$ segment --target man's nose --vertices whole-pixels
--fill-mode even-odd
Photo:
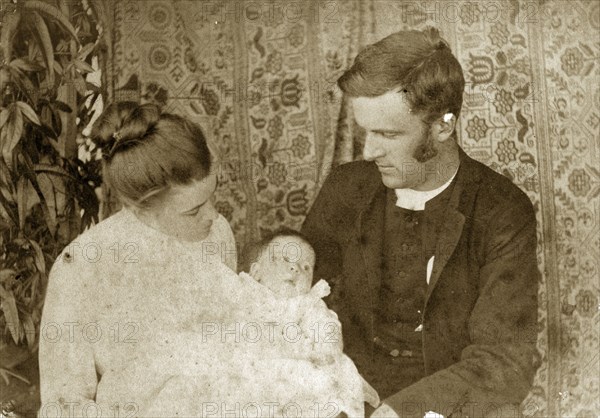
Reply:
[[[381,145],[379,140],[371,133],[367,133],[365,139],[365,143],[363,149],[363,156],[364,160],[368,161],[372,161],[383,156],[385,154],[384,150]]]

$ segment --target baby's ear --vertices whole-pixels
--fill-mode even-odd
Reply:
[[[255,280],[259,281],[258,275],[257,274],[259,271],[258,263],[256,262],[252,262],[249,269],[249,275],[253,277]]]

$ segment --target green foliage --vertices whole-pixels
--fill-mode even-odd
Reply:
[[[0,340],[5,343],[27,346],[32,351],[36,349],[44,292],[50,266],[63,248],[84,229],[98,220],[98,200],[95,190],[100,185],[99,162],[94,160],[86,162],[78,158],[78,139],[92,116],[91,107],[101,96],[101,89],[85,81],[86,74],[93,72],[92,58],[102,55],[102,24],[98,8],[103,8],[99,2],[87,1],[78,3],[59,1],[18,0],[1,10],[2,34],[0,54],[0,251]]]

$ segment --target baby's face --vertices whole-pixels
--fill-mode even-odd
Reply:
[[[296,236],[280,236],[272,240],[268,247],[261,255],[257,262],[252,265],[250,273],[254,278],[280,296],[285,298],[307,293],[311,288],[315,258],[315,254],[312,247]]]

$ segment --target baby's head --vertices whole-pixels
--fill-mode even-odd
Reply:
[[[271,234],[252,247],[250,261],[247,265],[248,272],[256,280],[270,289],[278,296],[284,298],[292,297],[307,293],[311,287],[315,262],[315,253],[305,237],[298,232],[290,229],[284,229]]]

